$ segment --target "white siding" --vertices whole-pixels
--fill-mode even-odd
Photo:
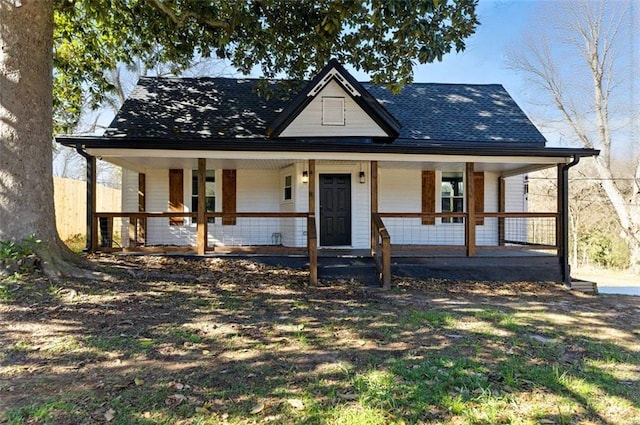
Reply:
[[[527,200],[524,190],[525,174],[510,177],[505,179],[505,208],[506,212],[527,212]],[[527,242],[527,231],[529,219],[505,219],[505,239],[514,241]]]
[[[222,225],[220,218],[208,225],[208,245],[224,246],[271,245],[277,242],[287,246],[306,246],[306,220],[302,218],[238,218],[235,225]],[[300,195],[306,200],[307,193],[300,194],[300,184],[296,169],[291,166],[291,173],[294,178],[293,201],[289,203],[282,203],[280,170],[238,170],[236,192],[237,212],[265,212],[294,211]],[[185,224],[180,226],[169,226],[168,217],[148,220],[147,245],[196,245],[196,225],[189,219],[185,219]],[[164,212],[168,210],[169,179],[167,170],[151,170],[146,173],[146,192],[147,212]],[[126,171],[123,175],[123,211],[137,211],[137,173]],[[185,211],[189,211],[191,203],[191,169],[184,169],[184,199]],[[216,211],[222,211],[222,170],[216,170]],[[306,212],[306,202],[305,207],[302,211]]]
[[[421,170],[380,168],[379,173],[379,212],[421,212]],[[384,218],[384,222],[390,234],[392,244],[406,244],[445,245],[464,246],[464,223],[443,223],[438,218],[435,225],[423,225],[420,219],[404,218]],[[497,211],[498,205],[498,173],[485,172],[484,189],[484,211]],[[497,245],[498,241],[497,219],[485,219],[484,224],[476,227],[476,245]],[[440,191],[441,171],[436,171],[436,211],[441,211],[440,202]]]
[[[516,175],[505,179],[505,208],[507,212],[527,212],[527,204],[524,192],[524,187],[525,175]]]
[[[190,245],[195,244],[195,228],[192,229],[190,225],[169,226],[169,218],[149,218],[147,225],[147,245]],[[152,212],[164,212],[168,211],[169,196],[169,172],[166,170],[149,170],[146,174],[146,201],[147,211]],[[184,184],[190,181],[191,171],[185,169],[184,176]],[[190,194],[185,186],[184,191],[185,195]],[[185,199],[185,207],[191,204]],[[185,223],[190,222],[186,218]]]
[[[237,170],[237,212],[308,212],[308,185],[301,182],[302,171],[308,170],[306,163],[298,163],[282,169],[258,170]],[[222,225],[220,218],[214,223],[209,223],[209,244],[218,246],[231,245],[269,245],[280,243],[285,246],[306,247],[306,218],[237,218],[237,225]],[[318,194],[319,174],[351,174],[352,229],[352,243],[350,247],[356,249],[368,249],[370,242],[370,170],[368,162],[316,161],[316,194]],[[380,167],[378,179],[379,189],[379,211],[384,212],[421,212],[421,170]],[[385,218],[384,221],[390,233],[392,244],[464,245],[464,225],[460,223],[442,223],[437,219],[435,225],[422,225],[421,219]],[[147,237],[148,245],[195,245],[196,226],[188,220],[181,226],[168,226],[168,219],[149,219]],[[168,170],[150,170],[146,174],[146,190],[147,212],[167,212],[169,187]],[[523,175],[506,179],[505,189],[507,212],[526,211],[526,204],[523,187]],[[137,173],[123,169],[123,211],[137,211]],[[498,172],[485,172],[484,211],[489,212],[498,211]],[[484,225],[476,226],[476,244],[490,246],[498,244],[497,219],[485,219]],[[187,210],[191,203],[191,169],[184,169],[184,203]],[[222,170],[216,170],[216,211],[221,211],[222,201]],[[285,175],[292,175],[292,201],[283,201],[283,185]],[[436,173],[436,187],[437,211],[440,207],[440,185],[441,171]],[[515,231],[526,233],[526,219],[508,224],[519,227]],[[365,171],[366,184],[359,183],[358,173],[361,169]],[[316,200],[316,217],[319,218],[319,200]]]
[[[499,198],[498,189],[499,173],[493,172],[484,172],[484,212],[497,212],[498,208]],[[484,218],[484,224],[476,226],[476,245],[481,246],[494,246],[498,245],[498,220],[495,218]]]
[[[237,218],[236,225],[222,225],[220,220],[216,220],[215,224],[208,224],[209,245],[223,246],[230,245],[237,246],[260,245],[270,245],[280,242],[282,238],[281,224],[289,219],[269,218]],[[237,170],[236,202],[237,212],[279,212],[279,170]],[[216,204],[222,206],[222,193],[221,184],[218,184]]]
[[[281,134],[282,137],[311,137],[334,136],[379,137],[388,136],[356,103],[351,96],[342,89],[339,84],[332,80],[320,91],[306,107],[289,125]],[[343,97],[345,102],[344,125],[322,125],[322,97]]]
[[[122,170],[122,188],[121,192],[122,200],[122,211],[127,212],[138,212],[138,173],[124,168]]]
[[[279,179],[277,184],[278,190],[279,208],[280,212],[307,212],[308,208],[308,184],[302,184],[302,172],[306,169],[300,164],[295,164],[279,170]],[[306,229],[307,223],[306,218],[282,219],[280,232],[282,245],[286,246],[301,247],[306,246]],[[292,176],[292,200],[284,200],[284,180],[287,175]]]

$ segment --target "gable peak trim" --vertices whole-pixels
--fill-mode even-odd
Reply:
[[[334,67],[311,89],[307,95],[307,97],[315,97],[332,79],[336,79],[341,86],[353,97],[358,97],[362,94],[351,84],[347,80],[342,74],[341,72]]]

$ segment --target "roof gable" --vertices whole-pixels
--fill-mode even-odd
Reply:
[[[393,140],[398,136],[401,125],[366,89],[347,72],[337,60],[332,59],[304,88],[278,116],[270,125],[267,131],[268,136],[273,138],[282,137],[294,137],[351,136],[383,138],[389,140]],[[338,124],[329,124],[324,127],[323,116],[326,105],[325,98],[344,98],[344,114],[350,114],[349,124],[343,124],[341,129],[331,127]]]

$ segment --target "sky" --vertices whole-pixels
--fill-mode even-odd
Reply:
[[[547,16],[553,17],[554,10],[562,3],[569,3],[574,0],[479,0],[477,11],[480,24],[474,34],[466,40],[466,48],[463,52],[444,55],[443,61],[416,66],[414,70],[414,81],[419,82],[482,84],[502,84],[529,117],[536,123],[548,140],[548,146],[565,145],[565,137],[556,129],[544,127],[549,121],[541,118],[548,114],[552,108],[534,101],[538,96],[536,88],[528,84],[524,75],[508,68],[506,58],[509,49],[523,49],[527,34],[543,35],[548,29],[544,22]],[[610,0],[614,2],[627,2],[631,5],[629,13],[631,22],[640,28],[640,0]],[[640,69],[640,52],[640,43],[640,35],[631,51],[630,59],[633,63],[630,69]],[[634,140],[626,140],[623,144],[627,147],[619,152],[624,155],[635,144],[640,146],[640,138],[636,132]],[[345,67],[360,81],[368,81],[370,77],[347,66]],[[634,104],[640,105],[640,81],[634,88],[630,96],[634,97]],[[630,71],[624,78],[640,80],[639,72]],[[107,126],[113,116],[101,118],[101,123]],[[640,116],[640,106],[632,112]],[[627,126],[628,119],[620,127]],[[640,154],[640,147],[636,150]]]
[[[443,61],[430,64],[419,65],[415,68],[414,81],[419,82],[488,84],[502,83],[508,89],[509,83],[519,84],[520,77],[506,69],[504,56],[507,48],[513,40],[521,38],[537,8],[538,0],[480,0],[477,10],[478,17],[480,24],[474,34],[466,40],[466,49],[459,53],[449,53],[443,57]],[[360,80],[367,80],[366,74],[355,72],[354,76]]]
[[[545,20],[546,16],[552,18],[559,5],[574,0],[479,0],[477,11],[480,24],[474,34],[466,40],[466,47],[464,52],[446,54],[441,62],[419,65],[414,70],[414,81],[419,82],[483,84],[502,84],[524,111],[538,126],[548,140],[548,146],[564,146],[569,143],[566,134],[543,123],[542,116],[547,116],[553,108],[535,101],[538,95],[537,88],[532,86],[522,74],[508,68],[506,56],[509,50],[525,49],[527,36],[542,36],[550,29]],[[639,115],[640,111],[640,30],[633,33],[628,33],[626,42],[632,46],[620,59],[630,63],[621,78],[630,81],[639,81],[635,84],[631,84],[631,93],[622,94],[631,97],[631,101],[635,106],[631,112],[635,130],[620,136],[621,143],[617,150],[619,157],[631,153],[640,153]],[[614,3],[629,3],[628,22],[636,28],[640,27],[640,0],[610,0]],[[620,127],[628,128],[630,119],[625,117]],[[365,75],[354,73],[359,80],[367,80]],[[589,95],[593,87],[587,85]]]

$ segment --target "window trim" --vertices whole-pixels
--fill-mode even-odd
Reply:
[[[282,181],[281,202],[284,203],[292,203],[294,199],[294,189],[293,191],[294,186],[293,181],[293,173],[287,173],[283,175]],[[289,185],[287,185],[287,179],[289,179]],[[287,188],[290,191],[287,193]],[[287,194],[289,196],[287,199]]]
[[[439,206],[440,212],[463,212],[466,210],[466,181],[464,172],[454,171],[444,171],[440,173],[440,179]],[[450,179],[460,186],[457,188],[461,189],[459,195],[455,195],[455,187],[452,186],[453,194],[447,198],[450,200],[450,204],[452,208],[447,211],[443,210],[444,193],[442,189],[445,182]],[[441,224],[464,224],[464,218],[452,218],[442,217],[440,221]],[[462,200],[460,211],[454,209],[456,199]]]

